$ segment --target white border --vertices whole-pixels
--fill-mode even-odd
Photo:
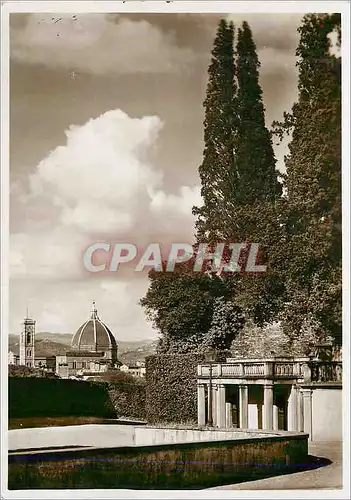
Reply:
[[[98,1],[41,1],[33,2],[15,1],[2,3],[1,16],[1,47],[2,51],[1,70],[1,122],[2,126],[1,143],[1,263],[1,405],[1,496],[6,499],[45,498],[59,499],[66,498],[88,499],[127,498],[139,499],[168,498],[250,498],[254,499],[273,498],[349,498],[350,492],[349,464],[350,450],[349,436],[350,430],[350,367],[349,363],[350,349],[349,339],[350,331],[350,250],[349,242],[350,200],[350,148],[349,144],[350,120],[350,7],[349,1],[283,1],[230,1],[173,1],[169,3],[162,1],[129,1],[124,2]],[[170,491],[146,490],[53,490],[11,491],[7,490],[7,451],[8,447],[7,430],[7,415],[8,399],[7,388],[8,316],[9,294],[8,284],[9,240],[9,16],[10,12],[50,12],[57,13],[73,12],[170,13],[302,13],[311,12],[342,12],[342,48],[343,66],[342,87],[343,91],[342,102],[343,114],[342,118],[343,226],[343,335],[343,412],[344,416],[343,467],[344,490],[269,490],[265,491],[233,490]]]

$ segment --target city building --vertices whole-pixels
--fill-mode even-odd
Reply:
[[[127,365],[128,364],[122,364],[119,369],[123,372],[131,374],[132,376],[139,377],[145,377],[146,372],[145,363],[141,362],[136,362],[135,364],[131,364]]]
[[[100,320],[94,301],[90,319],[81,325],[73,337],[71,345],[71,350],[63,354],[56,356],[56,373],[62,378],[67,378],[80,376],[84,378],[86,375],[96,375],[104,373],[110,368],[116,368],[119,364],[117,357],[118,351],[118,347],[115,339],[110,329]]]
[[[43,369],[51,373],[55,373],[56,367],[56,356],[35,356],[34,363],[34,367],[37,368]]]
[[[9,351],[8,356],[8,365],[18,365],[19,363],[19,355],[16,354],[11,351]]]

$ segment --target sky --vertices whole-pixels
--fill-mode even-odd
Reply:
[[[37,320],[37,331],[74,333],[89,316],[92,300],[96,301],[99,315],[119,340],[143,340],[156,337],[157,333],[147,321],[138,300],[147,292],[148,280],[146,273],[138,273],[129,268],[114,273],[92,274],[84,269],[82,256],[86,248],[97,241],[126,242],[145,248],[148,243],[192,242],[194,231],[193,206],[201,203],[198,167],[202,162],[204,102],[211,48],[220,17],[214,14],[10,14],[10,333],[18,333],[28,306],[29,315]],[[227,14],[237,28],[246,19],[251,26],[261,64],[260,77],[268,127],[290,109],[297,95],[296,51],[301,14]],[[284,170],[283,158],[287,142],[275,147],[278,169]]]

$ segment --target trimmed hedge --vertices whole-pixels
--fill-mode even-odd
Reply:
[[[40,417],[77,416],[90,416],[108,418],[116,418],[116,411],[112,404],[108,391],[108,384],[104,383],[59,379],[31,378],[23,378],[9,377],[9,418]]]
[[[152,424],[169,422],[176,423],[197,423],[197,365],[204,360],[204,355],[200,354],[190,354],[168,355],[156,355],[146,358],[146,416],[148,423]]]
[[[120,417],[142,420],[146,419],[145,403],[146,397],[146,387],[145,380],[141,379],[137,379],[131,376],[118,380],[113,380],[108,382],[109,388],[109,394],[111,401]]]

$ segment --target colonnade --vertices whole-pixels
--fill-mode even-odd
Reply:
[[[212,425],[220,428],[233,427],[231,406],[231,403],[226,401],[226,384],[206,384],[199,381],[198,386],[198,426],[211,425],[208,416],[212,415]],[[303,389],[292,383],[287,403],[287,430],[292,431],[301,431],[308,432],[311,437],[312,427],[312,393],[310,389]],[[267,430],[273,430],[278,429],[278,408],[274,403],[274,384],[268,382],[263,384],[263,400],[262,429]],[[249,384],[244,384],[238,383],[239,418],[239,428],[245,429],[249,428]],[[206,385],[208,395],[207,400],[208,408],[206,412]],[[212,411],[208,406],[212,404]],[[212,390],[212,395],[208,392]]]

